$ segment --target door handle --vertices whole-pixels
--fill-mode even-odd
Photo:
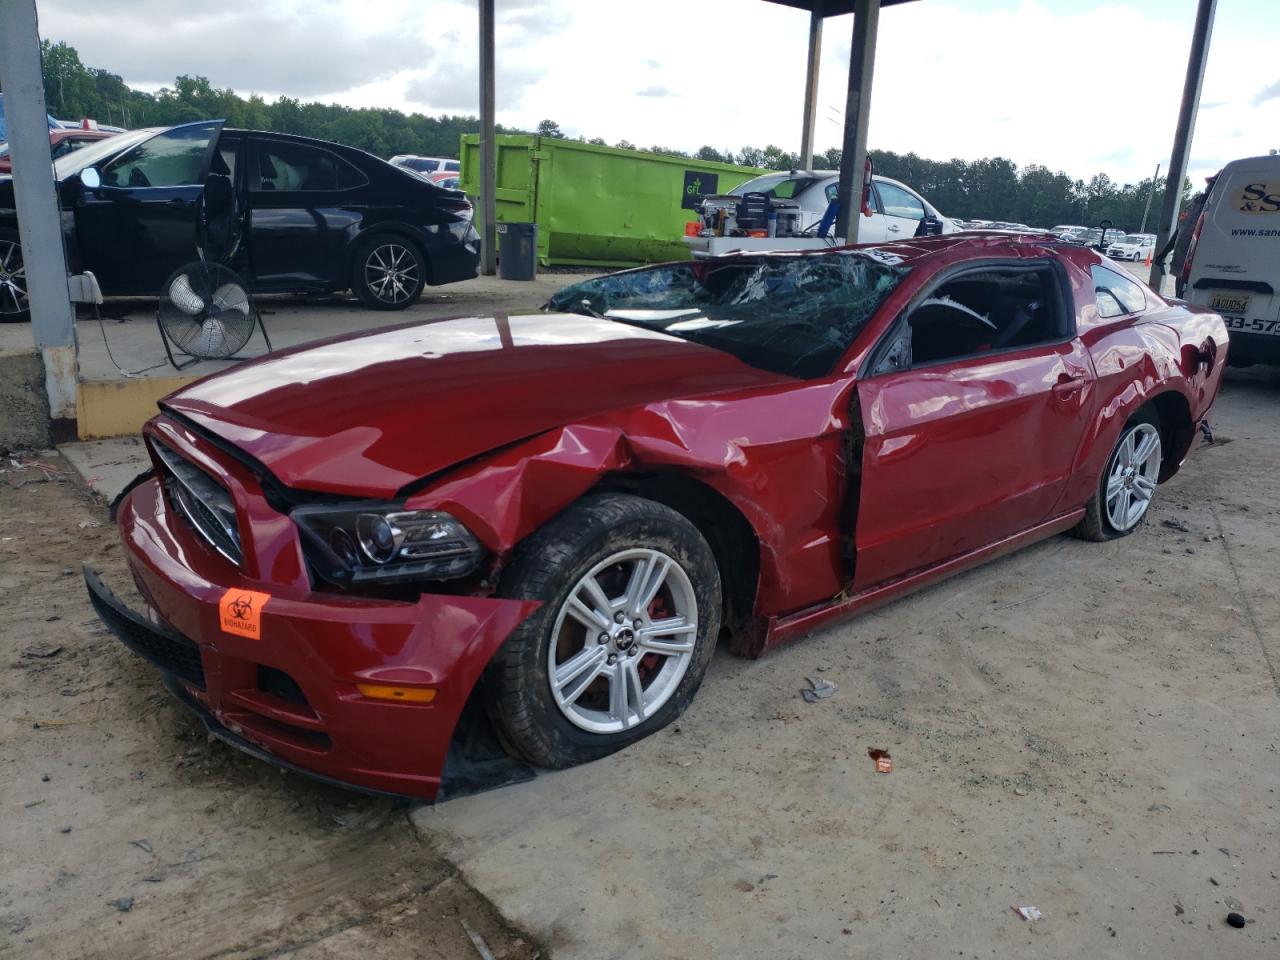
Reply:
[[[165,202],[165,206],[170,207],[187,207],[191,205],[191,201],[178,198],[174,198]]]
[[[887,227],[888,232],[893,232],[895,233],[900,232],[900,226],[892,224]]]
[[[1063,373],[1051,389],[1053,393],[1063,396],[1069,395],[1083,388],[1086,383],[1086,378],[1082,375],[1069,376]]]

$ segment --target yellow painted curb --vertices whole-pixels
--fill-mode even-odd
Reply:
[[[80,381],[77,386],[77,432],[80,440],[103,439],[138,434],[144,423],[156,414],[158,399],[200,378],[193,376],[162,377],[104,381]]]

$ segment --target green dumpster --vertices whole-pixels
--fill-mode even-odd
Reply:
[[[537,223],[537,260],[544,265],[630,266],[639,263],[690,258],[683,239],[685,224],[695,218],[693,199],[697,196],[725,192],[764,171],[725,164],[529,135],[498,135],[497,140],[497,222]],[[477,197],[480,183],[479,136],[471,134],[461,137],[461,190]]]

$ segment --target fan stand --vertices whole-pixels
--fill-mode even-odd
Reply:
[[[169,362],[176,370],[182,370],[204,359],[197,357],[192,357],[180,362],[175,359],[174,352],[171,346],[170,339],[161,321],[159,308],[157,308],[155,318]],[[253,307],[258,328],[266,345],[268,353],[273,352],[273,347],[266,329],[261,313],[250,295],[250,303]],[[241,361],[254,358],[237,355],[233,355],[222,359],[233,361]]]

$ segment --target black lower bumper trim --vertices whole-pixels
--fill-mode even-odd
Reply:
[[[111,632],[136,654],[162,669],[203,690],[206,686],[202,659],[197,645],[189,639],[163,625],[152,624],[125,606],[104,583],[93,568],[85,566],[83,572],[91,603],[98,615]]]
[[[419,802],[424,802],[422,797],[365,787],[323,775],[291,763],[261,748],[233,732],[219,721],[206,707],[193,698],[176,677],[162,670],[161,679],[167,690],[203,723],[208,733],[230,746],[257,759],[321,783],[366,795]]]

